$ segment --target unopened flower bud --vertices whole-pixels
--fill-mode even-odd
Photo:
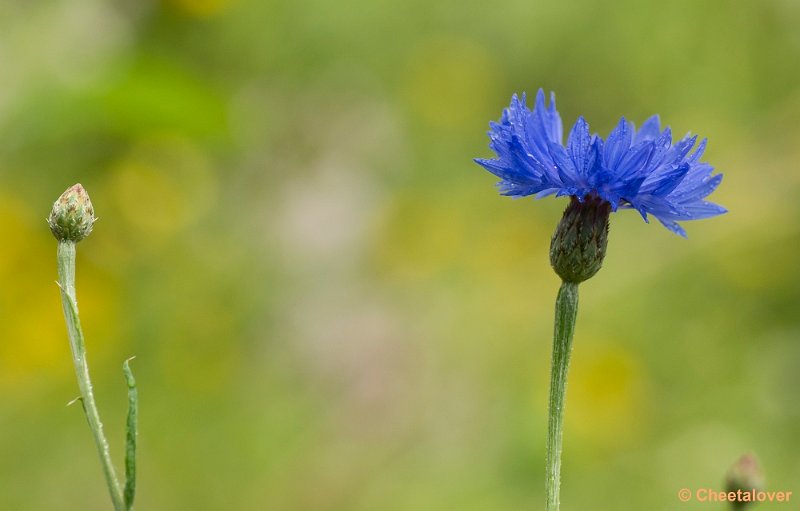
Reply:
[[[594,276],[602,266],[607,246],[609,218],[611,207],[609,203],[595,196],[587,196],[581,202],[573,196],[561,219],[551,241],[550,258],[552,267],[564,282],[580,283]]]
[[[749,453],[742,456],[735,464],[731,466],[726,475],[726,491],[731,492],[736,492],[740,490],[744,492],[757,491],[763,490],[764,484],[764,477],[757,458],[754,454]],[[734,503],[734,509],[743,509],[749,502],[742,501]]]
[[[64,192],[55,202],[51,213],[47,220],[52,233],[60,241],[68,241],[77,242],[83,239],[91,233],[95,219],[93,207],[88,194],[81,184],[75,184]]]

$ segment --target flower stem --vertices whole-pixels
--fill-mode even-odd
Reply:
[[[75,289],[75,241],[58,241],[58,271],[63,310],[67,327],[72,355],[81,396],[82,405],[95,442],[112,502],[116,511],[125,511],[126,509],[119,483],[112,462],[107,442],[94,398],[85,351],[84,339],[79,317]]]
[[[546,479],[546,511],[558,511],[560,504],[560,477],[564,408],[566,391],[566,384],[578,303],[578,284],[564,281],[561,286],[556,299],[554,337],[551,368],[551,376],[549,402]]]

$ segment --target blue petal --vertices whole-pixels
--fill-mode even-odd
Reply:
[[[556,167],[558,171],[561,182],[565,185],[575,185],[579,183],[578,171],[575,166],[572,160],[565,149],[560,145],[551,142],[550,147],[550,153],[553,158]]]
[[[589,132],[589,126],[581,115],[577,120],[569,134],[568,141],[568,150],[572,161],[582,182],[585,182],[594,165],[596,154],[592,147],[592,138]]]
[[[533,184],[537,181],[540,181],[534,176],[526,175],[522,173],[517,169],[508,167],[504,165],[498,160],[481,159],[477,158],[474,161],[496,176],[506,180],[524,181]]]
[[[622,158],[615,173],[618,179],[622,179],[627,177],[634,176],[641,172],[646,166],[653,152],[653,141],[643,141],[629,150]]]
[[[528,186],[512,181],[505,180],[497,183],[497,186],[500,190],[502,195],[515,197],[519,197],[532,195],[538,192],[540,188],[539,186]]]
[[[697,136],[691,136],[687,134],[687,135],[673,146],[671,156],[673,156],[675,162],[682,161],[694,145],[697,139]]]
[[[623,116],[618,125],[611,133],[605,145],[603,157],[605,166],[612,171],[617,168],[621,160],[631,146],[631,132],[626,120]]]
[[[549,188],[538,192],[534,197],[538,199],[543,198],[552,195],[558,192],[558,188]]]
[[[704,138],[700,143],[693,154],[692,154],[687,161],[691,164],[697,162],[704,152],[706,148],[707,144],[707,138]]]
[[[552,142],[562,144],[563,136],[563,128],[560,116],[555,107],[555,95],[551,93],[551,102],[549,110],[545,105],[545,96],[544,91],[540,88],[537,93],[534,111],[537,126],[545,136],[546,142]],[[546,147],[541,148],[546,150]]]
[[[645,140],[653,140],[659,137],[660,133],[660,117],[656,114],[647,119],[643,124],[636,134],[634,144]]]
[[[672,135],[671,128],[667,127],[654,142],[654,153],[651,159],[651,165],[657,166],[663,162],[672,144]]]
[[[659,218],[659,220],[666,228],[675,233],[685,238],[688,238],[686,231],[678,224],[676,222]]]
[[[691,168],[687,163],[676,167],[669,173],[666,174],[661,177],[658,182],[654,183],[655,188],[653,189],[651,193],[656,196],[665,196],[672,192],[683,180]]]
[[[674,192],[670,194],[670,197],[683,202],[691,200],[698,200],[704,198],[713,192],[721,182],[723,178],[723,174],[718,174],[710,178],[704,179],[697,183],[692,183],[692,187],[683,187],[684,183],[678,186]]]
[[[714,203],[703,201],[698,201],[690,204],[683,205],[690,216],[690,219],[694,220],[703,219],[723,214],[727,212],[727,209]]]
[[[620,194],[621,196],[630,202],[635,199],[635,198],[638,193],[641,186],[645,179],[645,176],[641,176],[626,183],[622,188]]]

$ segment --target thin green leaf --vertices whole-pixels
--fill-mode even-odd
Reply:
[[[134,377],[130,368],[129,361],[136,357],[132,357],[123,363],[123,370],[128,388],[128,408],[126,432],[126,442],[125,471],[126,479],[124,489],[124,498],[126,510],[131,511],[133,508],[133,504],[135,495],[136,477],[136,456],[137,434],[138,394]]]

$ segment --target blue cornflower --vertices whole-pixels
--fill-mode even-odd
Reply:
[[[475,159],[476,162],[501,179],[498,185],[504,195],[519,197],[533,195],[538,198],[550,195],[575,197],[579,202],[599,200],[609,204],[612,211],[622,208],[635,208],[647,223],[649,214],[655,217],[668,229],[685,237],[687,232],[676,222],[712,217],[727,212],[723,207],[704,200],[721,182],[722,174],[712,175],[713,167],[700,160],[707,143],[704,138],[696,147],[697,137],[688,135],[673,144],[670,128],[661,129],[658,115],[651,117],[638,129],[623,117],[605,141],[600,136],[590,134],[588,123],[580,116],[574,125],[564,146],[562,122],[552,93],[549,107],[545,105],[544,92],[540,89],[537,94],[533,112],[527,108],[525,95],[512,97],[510,106],[504,110],[500,121],[490,123],[490,147],[498,157],[493,159]]]

